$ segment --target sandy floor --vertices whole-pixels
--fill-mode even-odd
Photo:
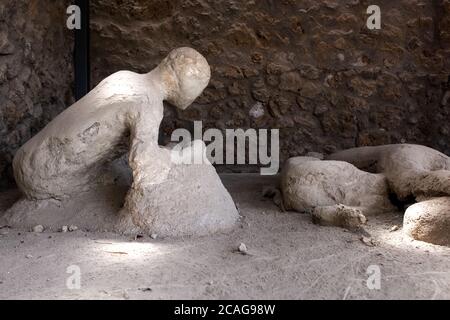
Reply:
[[[308,215],[289,212],[283,213],[268,200],[261,197],[262,186],[273,183],[273,179],[249,175],[224,175],[223,180],[236,202],[244,218],[233,232],[209,237],[172,240],[146,237],[137,240],[108,233],[87,233],[81,230],[70,233],[47,233],[37,234],[15,229],[0,228],[0,299],[223,299],[450,299],[450,249],[415,241],[403,236],[401,230],[393,232],[388,231],[395,225],[401,226],[401,215],[395,213],[371,219],[366,229],[376,246],[369,246],[360,241],[361,235],[337,228],[315,226]],[[81,270],[81,290],[69,290],[66,285],[68,266],[77,265]],[[367,286],[367,268],[372,265],[379,266],[381,273],[381,290],[370,290]],[[0,194],[0,211],[4,210],[18,195],[15,191]],[[243,255],[235,251],[241,242],[247,245],[249,255]]]

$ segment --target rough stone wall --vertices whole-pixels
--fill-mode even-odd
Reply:
[[[210,86],[194,106],[183,112],[171,110],[165,130],[169,130],[187,120],[203,120],[206,127],[231,128],[280,128],[282,158],[303,154],[309,151],[328,152],[348,147],[404,142],[425,144],[450,154],[450,95],[449,91],[450,59],[450,0],[380,0],[374,1],[338,0],[269,0],[253,1],[211,0],[92,0],[93,79],[95,84],[106,76],[120,69],[147,72],[173,48],[181,46],[192,46],[205,55],[214,69]],[[375,2],[382,8],[382,31],[371,31],[366,28],[367,7]]]
[[[73,38],[66,27],[66,10],[68,1],[54,0],[1,0],[0,5],[0,187],[6,185],[12,180],[11,161],[16,150],[66,107],[72,103],[72,51]]]

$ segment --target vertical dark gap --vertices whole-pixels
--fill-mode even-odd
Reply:
[[[90,22],[89,13],[89,0],[76,0],[75,3],[81,9],[81,29],[75,29],[75,48],[74,53],[75,75],[75,97],[77,101],[87,94],[90,90],[90,33],[89,20]]]
[[[442,31],[440,30],[441,26],[440,25],[444,15],[444,5],[442,0],[433,0],[432,2],[433,10],[434,18],[433,16],[434,30],[434,45],[439,48],[442,48],[441,36],[440,32]]]

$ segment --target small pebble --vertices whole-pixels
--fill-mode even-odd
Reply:
[[[68,230],[69,232],[73,232],[78,230],[78,227],[74,225],[70,225],[72,226],[69,226]]]
[[[239,252],[243,254],[247,254],[248,252],[247,246],[243,243],[241,243],[238,250],[239,250]]]
[[[125,300],[129,300],[130,298],[130,297],[127,291],[124,291],[123,293],[123,297]]]
[[[27,259],[31,259],[34,257],[30,254],[29,254],[27,255],[26,256]]]
[[[62,234],[63,233],[67,233],[69,231],[69,227],[67,226],[62,226],[61,229]]]
[[[33,232],[36,233],[42,233],[44,231],[44,227],[42,225],[38,225],[34,227],[33,228]]]
[[[400,230],[399,229],[399,227],[396,225],[394,226],[388,231],[393,232]]]
[[[376,244],[372,238],[365,237],[361,237],[360,240],[361,242],[370,247],[374,247]]]
[[[151,236],[150,237],[154,240],[158,238],[158,235],[156,234],[151,234]]]

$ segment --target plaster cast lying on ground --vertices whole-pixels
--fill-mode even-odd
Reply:
[[[32,200],[63,199],[96,187],[108,163],[128,152],[133,178],[133,183],[126,199],[122,222],[119,227],[120,231],[143,230],[168,235],[202,234],[230,227],[235,221],[238,215],[232,199],[221,183],[213,167],[208,163],[192,166],[171,164],[171,150],[158,146],[159,127],[163,116],[163,99],[181,109],[187,108],[202,92],[210,80],[210,68],[205,58],[196,51],[189,48],[180,48],[173,51],[149,74],[138,74],[127,71],[118,72],[105,79],[85,97],[64,111],[19,150],[14,158],[13,165],[17,184],[27,197]]]
[[[210,69],[205,59],[192,49],[182,48],[173,51],[156,69],[147,74],[138,74],[127,71],[121,71],[112,75],[104,80],[86,96],[59,115],[40,132],[30,140],[17,152],[13,163],[16,180],[22,191],[30,198],[37,199],[58,198],[90,188],[96,180],[103,165],[127,151],[130,141],[130,165],[134,172],[135,183],[148,177],[153,181],[162,180],[170,167],[169,152],[159,148],[157,143],[160,123],[163,117],[163,99],[182,109],[188,107],[209,83]]]
[[[330,156],[329,159],[347,161],[361,169],[384,174],[388,180],[391,191],[402,201],[419,201],[406,210],[404,220],[404,231],[415,239],[438,244],[450,245],[450,202],[448,196],[450,196],[450,158],[444,154],[428,147],[417,145],[401,144],[403,145],[391,145],[372,147],[355,148],[336,153]]]
[[[337,161],[322,161],[316,158],[302,157],[296,157],[288,160],[282,172],[281,185],[284,207],[301,212],[311,212],[315,223],[326,225],[332,225],[349,228],[357,228],[366,222],[365,215],[374,214],[381,212],[395,210],[389,200],[387,182],[383,175],[373,174],[362,171],[348,163]]]

